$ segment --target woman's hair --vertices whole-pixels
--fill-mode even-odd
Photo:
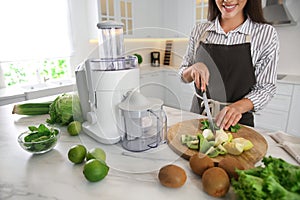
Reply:
[[[244,14],[245,16],[249,16],[252,21],[259,23],[268,23],[265,19],[263,15],[262,7],[262,3],[261,0],[247,0],[247,2],[244,8]],[[215,0],[209,0],[208,11],[208,20],[210,21],[214,20],[217,16],[221,14],[216,4]]]

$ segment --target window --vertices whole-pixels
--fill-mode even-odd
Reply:
[[[114,21],[115,19],[115,8],[114,1],[112,0],[100,0],[100,17],[101,17],[100,21],[105,21],[110,20]]]
[[[6,85],[12,85],[20,83],[41,81],[39,77],[47,79],[52,78],[60,78],[70,74],[68,61],[72,50],[70,34],[68,0],[7,0],[2,0],[0,3],[0,22],[1,26],[0,49],[0,62],[5,78]]]
[[[123,23],[124,25],[123,29],[124,35],[132,35],[133,33],[133,16],[132,12],[133,8],[131,0],[98,0],[99,12],[99,20],[102,21],[110,20],[115,21],[119,21]]]
[[[121,21],[124,25],[124,29],[123,30],[125,35],[132,35],[133,33],[133,24],[132,7],[132,2],[128,0],[121,0],[120,3],[120,9],[121,17],[120,15]]]
[[[202,23],[207,21],[208,7],[208,0],[196,0],[196,23]]]

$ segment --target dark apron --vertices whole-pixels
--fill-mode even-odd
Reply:
[[[208,98],[222,102],[232,103],[241,99],[252,90],[251,89],[256,82],[252,61],[250,47],[250,42],[234,45],[204,44],[202,40],[196,50],[195,57],[195,62],[203,62],[208,67],[210,74],[209,84],[207,88]],[[254,126],[254,118],[252,112],[243,113],[239,123],[250,126]],[[202,100],[194,96],[191,111],[201,114],[204,108],[200,107]],[[197,93],[202,97],[202,92],[196,87],[195,88]]]

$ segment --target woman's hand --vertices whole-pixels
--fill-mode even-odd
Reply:
[[[226,106],[218,113],[215,120],[218,127],[220,127],[220,129],[224,129],[227,130],[231,127],[229,126],[233,126],[238,123],[242,116],[242,114],[239,110],[239,109],[234,106]]]
[[[243,113],[247,112],[253,109],[253,102],[248,99],[244,98],[223,108],[217,115],[215,119],[217,126],[218,126],[222,129],[228,130],[231,127],[229,126],[233,126],[237,124],[241,118]]]
[[[204,63],[199,62],[194,64],[188,68],[183,72],[183,78],[189,82],[194,81],[197,88],[203,91],[206,90],[206,85],[208,85],[209,77],[209,71],[207,67]]]

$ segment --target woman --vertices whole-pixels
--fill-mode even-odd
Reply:
[[[221,108],[215,117],[216,124],[221,128],[227,129],[232,125],[239,123],[251,126],[254,126],[253,112],[260,110],[268,103],[275,93],[276,87],[276,72],[278,60],[279,48],[278,36],[275,28],[266,23],[262,14],[261,0],[209,0],[208,17],[208,22],[196,25],[191,33],[188,49],[181,66],[180,71],[181,78],[185,82],[190,82],[194,81],[197,93],[201,96],[202,91],[207,90],[209,98],[221,103]],[[201,113],[203,109],[200,105],[202,100],[194,97],[191,111]]]

